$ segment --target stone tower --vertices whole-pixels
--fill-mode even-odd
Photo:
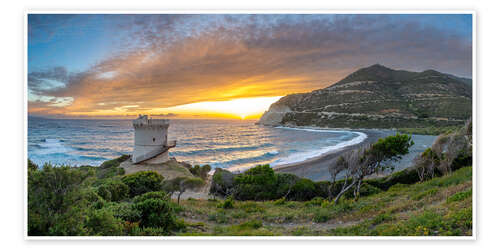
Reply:
[[[168,161],[168,149],[176,146],[176,141],[168,141],[168,135],[169,119],[148,119],[148,115],[139,115],[139,118],[133,120],[133,126],[135,131],[134,138],[134,149],[132,157],[132,163],[138,163],[142,162],[149,163],[160,163]]]

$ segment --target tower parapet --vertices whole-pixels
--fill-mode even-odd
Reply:
[[[148,119],[148,115],[140,115],[137,119],[133,120],[133,126],[135,131],[134,136],[134,151],[132,157],[132,162],[137,163],[149,160],[153,158],[157,158],[154,163],[158,163],[159,160],[164,161],[168,161],[168,149],[176,146],[176,141],[168,141],[168,135],[169,119]]]

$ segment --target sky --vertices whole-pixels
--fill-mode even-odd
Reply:
[[[463,77],[472,77],[472,14],[423,15],[365,14],[360,15],[334,14],[260,14],[256,15],[188,14],[114,14],[110,15],[102,14],[28,14],[28,115],[58,118],[130,118],[140,113],[175,118],[233,118],[237,119],[258,118],[269,105],[286,94],[307,92],[331,85],[358,69],[378,63],[391,68],[418,71],[430,69]]]

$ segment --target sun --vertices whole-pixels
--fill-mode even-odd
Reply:
[[[272,97],[260,97],[242,98],[223,101],[211,101],[194,103],[171,107],[159,110],[154,110],[157,112],[170,112],[178,114],[205,115],[213,116],[213,115],[224,118],[242,119],[241,120],[260,117],[260,115],[268,109],[271,104],[279,100],[282,96],[276,96]]]

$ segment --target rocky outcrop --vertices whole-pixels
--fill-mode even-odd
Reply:
[[[442,126],[462,125],[472,114],[472,87],[466,79],[438,72],[434,70],[428,70],[421,72],[413,72],[401,70],[394,70],[377,64],[357,71],[329,87],[308,93],[287,95],[271,105],[268,111],[263,114],[258,124],[275,126],[279,125],[332,127],[339,128],[390,128]]]
[[[261,117],[257,124],[262,125],[271,126],[275,126],[280,124],[283,118],[287,112],[291,112],[292,110],[286,105],[274,104],[270,106],[270,107]]]

